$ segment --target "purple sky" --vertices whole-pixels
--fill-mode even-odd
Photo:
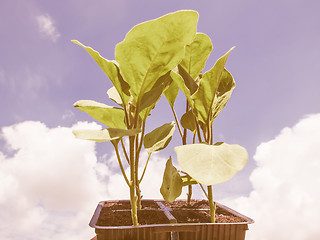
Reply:
[[[198,31],[206,33],[212,40],[214,49],[207,63],[206,70],[212,67],[215,61],[231,47],[236,46],[227,63],[227,67],[234,76],[237,86],[227,106],[215,121],[215,140],[241,144],[247,148],[251,158],[260,142],[268,140],[286,126],[290,126],[306,114],[319,112],[320,93],[319,95],[320,82],[317,78],[320,69],[318,57],[320,53],[320,18],[318,12],[320,5],[317,1],[172,1],[120,1],[7,1],[1,6],[0,85],[0,95],[3,108],[0,120],[0,127],[27,120],[41,121],[51,127],[62,126],[69,126],[79,120],[91,120],[86,115],[71,106],[76,100],[89,99],[110,103],[106,98],[106,92],[112,84],[87,53],[69,40],[76,39],[96,49],[107,59],[114,59],[114,47],[135,24],[162,16],[166,13],[182,9],[193,9],[199,11]],[[39,16],[44,16],[51,20],[54,28],[53,32],[45,33],[40,31]],[[172,121],[165,101],[161,101],[158,107],[168,112],[168,120],[161,117],[161,121]],[[150,126],[157,126],[157,120],[149,121]],[[252,170],[253,164],[249,162],[246,170]],[[179,144],[178,134],[175,141]],[[248,173],[244,171],[238,175]]]
[[[198,32],[206,33],[212,40],[214,48],[204,70],[211,68],[217,59],[233,46],[237,46],[228,59],[227,68],[234,76],[237,85],[228,104],[214,123],[216,141],[225,141],[229,143],[237,143],[247,148],[250,160],[244,170],[228,183],[217,186],[217,196],[228,197],[235,195],[247,195],[252,187],[248,177],[256,165],[253,159],[257,146],[272,139],[285,127],[291,127],[306,115],[320,112],[320,83],[319,79],[320,67],[319,57],[320,53],[320,2],[315,0],[272,0],[266,1],[240,0],[192,0],[153,1],[147,0],[121,0],[113,1],[105,0],[87,1],[83,0],[51,1],[29,0],[31,1],[14,0],[2,2],[0,10],[0,97],[2,105],[0,128],[20,123],[29,120],[43,122],[48,128],[70,127],[79,121],[92,121],[88,116],[71,106],[76,101],[82,99],[91,99],[113,105],[107,98],[106,91],[111,87],[111,83],[99,67],[84,50],[69,41],[75,39],[99,51],[101,55],[110,60],[114,59],[114,49],[116,44],[124,39],[126,33],[136,24],[159,17],[167,13],[183,9],[192,9],[199,12]],[[149,130],[173,119],[167,103],[162,99],[157,106],[157,110],[149,121]],[[0,152],[9,155],[14,153],[6,148],[4,139],[0,139]],[[109,144],[99,145],[97,155],[103,155],[103,149],[111,149]],[[178,133],[168,148],[180,143]],[[166,158],[170,153],[175,157],[173,150],[166,150],[161,154]],[[179,111],[185,107],[181,101],[176,107]]]

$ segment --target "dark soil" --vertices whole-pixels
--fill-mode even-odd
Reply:
[[[178,223],[210,223],[211,219],[210,217],[208,201],[204,200],[192,200],[190,206],[185,202],[187,201],[179,200],[172,203],[161,201],[169,210],[174,217],[176,218]],[[99,226],[132,226],[130,205],[130,201],[115,201],[113,202],[107,202],[102,209],[97,224]],[[165,224],[169,223],[168,219],[155,202],[151,201],[142,201],[142,210],[138,210],[139,225],[156,224]],[[218,207],[216,208],[216,223],[225,223],[246,222],[246,220],[234,215],[227,211]]]
[[[131,211],[117,211],[106,208],[102,208],[97,224],[99,226],[129,226],[133,225],[132,222],[131,215]],[[170,222],[168,220],[162,211],[154,210],[138,210],[138,215],[139,223],[140,225],[157,224],[161,223],[165,224]]]

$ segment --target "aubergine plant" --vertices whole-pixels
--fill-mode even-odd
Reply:
[[[229,180],[240,170],[244,167],[248,159],[247,151],[239,145],[232,145],[220,142],[214,144],[213,127],[213,122],[217,116],[225,106],[228,101],[235,86],[233,76],[224,68],[232,47],[226,54],[220,58],[210,70],[202,74],[206,61],[213,48],[210,38],[206,35],[201,33],[197,33],[192,43],[186,46],[185,56],[176,68],[169,73],[173,81],[169,88],[165,90],[164,94],[168,101],[174,114],[175,118],[182,140],[183,145],[175,148],[179,165],[184,171],[178,171],[172,164],[171,156],[167,162],[164,174],[162,186],[160,191],[165,200],[172,202],[181,195],[183,185],[188,187],[188,203],[191,197],[193,184],[199,184],[208,200],[210,207],[211,221],[215,223],[215,203],[213,199],[213,190],[212,186]],[[179,89],[183,92],[186,98],[186,111],[182,116],[180,122],[174,109],[174,105]],[[187,131],[191,131],[193,135],[191,144],[187,144]],[[206,190],[203,185],[208,186]]]
[[[123,176],[130,190],[131,213],[133,225],[138,225],[137,209],[141,208],[141,194],[140,185],[147,167],[151,154],[166,147],[171,140],[175,127],[175,122],[167,123],[146,134],[146,121],[152,110],[164,91],[172,83],[171,71],[181,62],[185,55],[185,46],[193,41],[196,31],[198,13],[194,11],[178,11],[153,20],[138,24],[129,31],[123,41],[116,45],[115,52],[115,61],[110,61],[102,57],[97,51],[73,39],[73,42],[83,47],[92,57],[102,69],[114,85],[107,93],[110,99],[117,103],[117,107],[109,106],[103,103],[89,100],[80,100],[73,105],[83,111],[106,126],[103,130],[73,130],[74,134],[77,138],[96,141],[110,141],[114,147],[117,159]],[[148,153],[148,158],[145,163],[143,172],[139,174],[140,155],[143,145]],[[128,177],[125,171],[124,164],[128,164],[130,171]],[[124,138],[129,140],[126,146]]]

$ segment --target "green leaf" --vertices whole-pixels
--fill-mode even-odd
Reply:
[[[186,172],[193,178],[200,183],[206,185],[213,185],[225,182],[232,178],[234,175],[244,167],[248,160],[248,154],[245,148],[239,145],[231,145],[224,143],[218,143],[214,145],[200,144],[183,145],[175,148],[176,154],[177,152],[177,157],[180,167]]]
[[[163,94],[166,98],[172,108],[173,108],[175,101],[179,92],[179,88],[176,82],[172,81],[168,88],[163,92]]]
[[[213,105],[213,109],[211,119],[212,122],[215,119],[225,106],[230,98],[234,88],[235,88],[235,83],[233,78],[231,74],[225,69],[224,70],[221,79],[218,89],[218,93],[216,97]]]
[[[184,56],[184,49],[186,45],[192,41],[195,35],[198,17],[198,13],[194,11],[181,11],[169,14],[160,18],[142,23],[131,29],[127,34],[124,40],[116,46],[115,53],[116,60],[119,64],[120,71],[125,80],[130,86],[130,91],[135,101],[139,104],[143,95],[151,89],[156,81],[162,76],[177,66]]]
[[[151,132],[145,135],[144,140],[144,146],[148,153],[154,152],[163,149],[168,145],[172,138],[172,136],[175,130],[175,124],[176,123],[172,122],[171,123],[167,123],[155,129]]]
[[[125,114],[123,109],[119,108],[112,107],[105,104],[90,100],[80,100],[75,103],[74,102],[74,107],[78,108],[78,109],[87,113],[92,117],[97,120],[109,127],[112,128],[117,128],[124,129],[126,128],[125,121]]]
[[[72,40],[72,42],[77,44],[83,47],[92,57],[106,74],[109,78],[117,90],[122,100],[126,105],[127,103],[130,95],[129,90],[129,85],[123,79],[120,73],[120,71],[116,62],[114,61],[110,61],[104,58],[96,51],[90,47],[84,45],[78,41],[76,40]]]
[[[119,105],[123,107],[123,105],[121,97],[115,87],[111,87],[107,92],[107,94],[111,100],[112,100]]]
[[[148,108],[149,108],[150,111],[148,113],[153,109],[155,105],[159,100],[163,92],[168,86],[172,81],[172,80],[170,77],[170,72],[168,72],[168,73],[160,77],[157,82],[156,82],[152,88],[152,89],[145,93],[142,97],[140,108],[140,112],[145,109]]]
[[[194,101],[194,107],[197,112],[197,118],[204,123],[206,123],[211,120],[213,106],[218,89],[222,76],[227,59],[230,53],[233,48],[231,48],[227,53],[218,60],[212,69],[205,73],[200,81],[199,87],[196,93],[191,97]]]
[[[76,138],[87,140],[102,142],[103,141],[111,141],[119,139],[124,136],[133,136],[141,132],[141,129],[132,129],[128,130],[112,128],[109,128],[105,129],[98,130],[94,129],[85,129],[73,130],[73,134],[74,134]]]
[[[177,68],[170,72],[170,75],[172,79],[177,85],[179,88],[185,95],[190,106],[193,108],[193,100],[192,100],[190,91],[187,87],[185,83],[183,78],[177,73],[178,69],[179,68]]]
[[[195,118],[191,110],[189,111],[188,111],[182,116],[180,121],[183,128],[188,129],[193,132],[197,131],[196,130],[196,125]]]
[[[190,75],[193,79],[196,79],[203,69],[208,58],[213,48],[211,40],[206,34],[201,33],[197,33],[192,43],[186,46],[185,55],[185,56],[180,64]]]
[[[199,184],[196,180],[187,175],[185,176],[181,176],[182,184],[184,186],[192,185],[197,184]]]
[[[164,199],[165,200],[169,202],[173,202],[176,198],[180,196],[182,192],[182,188],[183,184],[180,176],[176,168],[172,165],[172,161],[171,156],[167,161],[166,166],[163,177],[163,181],[161,186],[160,191]]]
[[[192,95],[197,91],[198,87],[198,86],[195,81],[184,68],[180,65],[178,65],[178,69],[179,73],[182,77],[184,80],[185,85],[189,90],[191,95]]]

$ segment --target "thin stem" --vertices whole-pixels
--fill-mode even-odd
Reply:
[[[210,145],[214,144],[213,143],[213,128],[212,124],[209,123],[209,127],[210,139]]]
[[[195,119],[196,124],[196,128],[198,137],[199,144],[200,143],[202,142],[200,128],[198,123]]]
[[[148,155],[148,156],[144,169],[141,177],[139,181],[139,185],[140,184],[145,174],[147,167],[151,154],[150,152]]]
[[[205,195],[207,199],[209,198],[207,193],[202,184],[199,183],[199,184]]]
[[[187,204],[190,205],[191,204],[192,190],[192,185],[188,185],[187,201]]]
[[[182,141],[183,145],[186,145],[187,143],[187,129],[184,128],[183,136],[182,137]],[[190,111],[189,110],[189,104],[187,98],[186,100],[186,112]]]
[[[113,140],[112,143],[115,149],[116,154],[120,168],[123,176],[128,186],[130,187],[131,184],[130,183],[127,177],[121,161],[121,160],[118,147],[117,144],[117,142],[116,144]]]
[[[123,140],[123,138],[120,139],[123,151],[126,159],[129,165],[129,157],[126,150]]]
[[[177,125],[181,138],[183,138],[183,135],[179,120],[178,121],[177,115],[173,107],[173,106],[170,105],[175,119],[175,121]]]
[[[125,115],[125,122],[128,129],[129,129],[130,125],[128,113],[127,109],[127,105],[124,104],[123,106]],[[122,101],[123,103],[123,98]]]
[[[142,147],[143,142],[145,133],[146,119],[143,121],[141,136],[139,146],[137,152],[137,153],[140,154]],[[138,154],[138,158],[139,158],[139,156]]]
[[[210,208],[211,222],[214,223],[215,223],[215,217],[216,205],[214,201],[213,200],[213,196],[212,185],[211,185],[207,187],[208,189],[208,199]]]

